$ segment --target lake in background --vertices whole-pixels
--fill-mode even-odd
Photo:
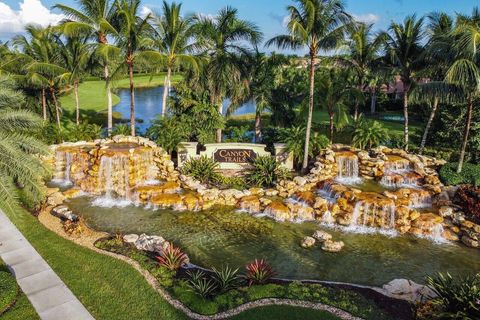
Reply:
[[[136,116],[137,120],[143,120],[143,122],[137,122],[137,126],[141,133],[146,133],[147,128],[151,126],[152,121],[156,119],[161,112],[164,87],[160,86],[161,87],[147,88],[139,88],[135,90]],[[120,102],[114,106],[113,111],[121,113],[123,119],[129,120],[130,116],[130,93],[128,89],[118,89],[117,94],[120,98]],[[256,112],[255,111],[255,105],[253,102],[249,102],[237,109],[232,115],[242,115]],[[224,107],[224,114],[226,111],[226,107],[229,101],[226,101]]]

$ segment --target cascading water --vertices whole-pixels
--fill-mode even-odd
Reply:
[[[52,181],[55,185],[56,184],[63,186],[69,186],[73,184],[71,177],[71,167],[73,158],[73,154],[69,152],[57,151],[55,155],[55,175]]]
[[[380,182],[383,186],[390,189],[407,188],[418,188],[418,177],[413,171],[410,164],[407,160],[402,160],[400,161],[387,161],[384,166],[384,174]]]
[[[432,207],[432,199],[430,195],[431,194],[416,193],[411,196],[410,201],[410,207],[414,209],[423,209]]]
[[[317,194],[319,195],[326,200],[331,204],[336,203],[338,198],[338,195],[334,192],[332,184],[328,182],[324,184],[322,188],[317,190]]]
[[[118,154],[120,155],[107,156],[103,156],[100,161],[98,177],[98,184],[104,194],[103,196],[95,199],[92,203],[93,205],[103,207],[124,207],[129,205],[132,203],[130,183],[129,179],[130,171],[129,159],[126,155]]]
[[[396,208],[394,204],[389,204],[379,205],[375,203],[362,201],[358,201],[355,205],[351,219],[350,225],[347,228],[348,231],[359,233],[373,233],[377,232],[391,235],[395,235],[395,218]]]
[[[339,155],[336,157],[336,161],[338,172],[336,179],[339,182],[345,184],[357,184],[362,181],[359,175],[359,164],[358,157],[354,154],[349,155]]]

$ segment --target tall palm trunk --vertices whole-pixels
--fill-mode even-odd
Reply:
[[[376,90],[374,87],[371,92],[371,101],[370,110],[371,114],[375,114],[376,110],[376,103],[377,97]]]
[[[405,85],[404,94],[403,104],[404,118],[404,141],[405,145],[404,147],[405,151],[408,151],[409,137],[409,128],[408,109],[408,96],[410,87],[409,83],[408,85]]]
[[[216,141],[217,143],[221,143],[222,141],[222,129],[220,128],[219,127],[216,131]],[[221,116],[223,116],[223,104],[221,101],[218,105],[218,111]]]
[[[306,173],[308,166],[309,150],[309,146],[311,130],[312,119],[313,115],[314,95],[314,91],[315,69],[315,51],[311,50],[310,55],[310,81],[309,104],[309,109],[307,123],[305,143],[304,150],[304,156],[302,166],[302,173]]]
[[[260,143],[262,138],[261,131],[261,113],[259,109],[257,107],[256,111],[255,120],[255,143]]]
[[[128,65],[129,70],[130,90],[130,95],[131,99],[130,104],[130,112],[131,132],[131,136],[135,136],[135,124],[136,126],[135,119],[135,99],[134,90],[133,69],[133,62],[129,62]]]
[[[75,80],[74,83],[74,90],[76,106],[76,125],[78,126],[80,123],[80,111],[79,98],[78,89],[79,85],[79,81],[77,80]]]
[[[106,84],[107,98],[107,131],[109,138],[112,134],[113,124],[113,109],[112,96],[110,80],[109,75],[109,70],[108,66],[105,61],[104,72],[104,76]]]
[[[44,88],[43,87],[41,93],[42,107],[43,119],[46,123],[47,119],[47,108],[46,97],[46,93]]]
[[[468,107],[465,126],[464,131],[462,145],[460,156],[457,169],[457,173],[461,173],[465,156],[466,148],[468,143],[468,139],[473,115],[473,101],[472,97],[469,97],[468,103]]]
[[[334,127],[334,113],[332,108],[331,110],[333,111],[329,111],[329,133],[330,143],[333,143]]]
[[[55,112],[56,116],[56,120],[58,128],[61,129],[60,114],[60,112],[57,99],[56,96],[55,91],[53,87],[50,87],[50,90],[52,98],[54,102]]]
[[[161,116],[164,117],[166,113],[167,109],[167,101],[169,93],[171,77],[171,68],[169,65],[167,69],[167,74],[165,78],[164,87],[163,98],[162,103],[162,107]]]
[[[421,144],[419,150],[419,154],[423,154],[428,134],[432,123],[435,116],[439,101],[440,100],[436,97],[435,97],[431,112],[427,123],[425,129],[421,142]]]

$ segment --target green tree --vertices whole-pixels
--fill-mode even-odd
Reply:
[[[200,76],[201,85],[210,92],[211,104],[217,106],[218,112],[221,116],[223,113],[223,105],[226,98],[230,98],[234,103],[238,103],[239,92],[244,89],[242,82],[246,77],[246,66],[245,61],[240,55],[246,55],[250,54],[250,49],[245,44],[255,46],[262,40],[262,34],[256,25],[248,21],[239,18],[237,10],[231,7],[227,7],[219,11],[215,18],[211,18],[198,15],[194,18],[194,29],[197,36],[198,45],[201,49],[203,54],[207,59]],[[217,142],[221,142],[222,138],[222,129],[217,129],[216,138]]]
[[[42,199],[44,192],[43,182],[41,178],[48,173],[38,156],[40,154],[46,154],[47,147],[33,137],[34,131],[42,126],[42,120],[36,115],[28,111],[11,109],[13,106],[17,108],[22,107],[24,102],[24,97],[21,92],[17,91],[15,87],[14,82],[4,76],[0,76],[0,193],[0,207],[6,210],[12,210],[15,204],[18,204],[18,187],[21,187],[23,193],[30,202],[37,203]]]
[[[447,82],[460,86],[466,94],[467,111],[457,171],[459,174],[462,170],[471,127],[475,104],[480,96],[480,12],[479,8],[474,8],[471,16],[461,15],[458,16],[456,26],[451,35],[456,39],[452,47],[452,51],[454,56],[454,61],[447,72],[446,79]]]
[[[382,33],[386,38],[386,56],[387,60],[399,75],[404,87],[403,107],[404,117],[404,136],[405,150],[408,150],[409,136],[409,128],[408,97],[419,71],[425,68],[424,49],[423,42],[425,38],[425,31],[423,27],[424,18],[417,19],[415,15],[407,16],[401,24],[392,22],[389,29],[389,33]]]
[[[304,157],[302,166],[302,170],[306,171],[308,166],[309,144],[310,137],[314,103],[314,91],[316,58],[320,50],[328,50],[336,48],[344,40],[345,26],[351,21],[351,17],[346,13],[342,0],[296,0],[297,7],[292,5],[287,7],[289,13],[288,34],[276,36],[268,41],[266,45],[275,45],[280,48],[289,48],[294,50],[307,47],[309,52],[309,69],[310,75],[309,108],[306,131]]]
[[[354,136],[352,141],[354,146],[363,149],[367,148],[370,149],[379,145],[388,138],[388,131],[380,122],[364,120],[360,124],[354,131]]]
[[[107,127],[109,137],[113,127],[113,110],[111,84],[111,75],[110,64],[115,51],[113,47],[108,44],[108,35],[117,35],[117,32],[111,23],[116,13],[116,7],[112,5],[112,0],[76,0],[78,9],[62,4],[56,4],[54,7],[58,9],[68,17],[62,24],[62,29],[63,33],[69,36],[76,36],[80,34],[87,33],[90,37],[96,39],[97,51],[100,57],[100,62],[103,66],[103,77],[105,81],[107,96],[107,104],[108,114]]]
[[[150,21],[152,17],[150,13],[144,17],[140,17],[140,0],[124,0],[117,2],[118,28],[118,39],[117,44],[123,53],[125,63],[128,69],[130,93],[130,117],[131,135],[135,136],[136,123],[135,112],[135,90],[133,74],[135,61],[137,58],[145,48],[146,44],[146,36],[150,33],[151,29]]]
[[[165,78],[161,115],[163,117],[168,109],[168,96],[171,85],[171,79],[172,71],[180,66],[198,68],[195,57],[191,55],[195,47],[194,36],[191,17],[185,18],[181,16],[181,12],[182,4],[173,3],[169,4],[163,0],[162,13],[155,16],[152,23],[155,28],[154,38],[155,46],[159,51],[163,60],[164,60],[167,68],[167,74]]]

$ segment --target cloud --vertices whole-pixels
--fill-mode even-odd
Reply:
[[[24,0],[20,5],[20,10],[13,10],[10,6],[5,3],[0,1],[0,35],[5,34],[10,34],[21,33],[26,25],[31,24],[35,24],[45,26],[58,24],[64,17],[62,14],[57,14],[53,13],[38,0]]]
[[[149,14],[152,14],[153,16],[154,13],[150,8],[146,6],[142,6],[140,9],[140,15],[143,19],[144,18]]]
[[[380,18],[378,15],[371,13],[366,13],[368,14],[355,15],[357,14],[352,14],[353,18],[357,21],[362,22],[369,24],[372,24],[377,22],[381,19]]]

